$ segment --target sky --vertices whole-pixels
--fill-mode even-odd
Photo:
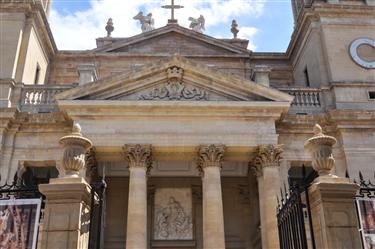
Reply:
[[[205,34],[218,38],[233,38],[230,31],[232,19],[236,19],[240,30],[238,37],[250,40],[248,49],[258,52],[285,52],[287,48],[293,29],[293,20],[290,0],[175,0],[175,5],[184,5],[184,9],[175,10],[175,16],[180,26],[189,27],[188,17],[198,18],[201,13],[205,17]],[[49,22],[59,50],[82,50],[96,48],[95,38],[106,36],[105,26],[108,18],[112,17],[114,25],[113,37],[129,37],[141,33],[140,23],[132,18],[141,10],[145,15],[151,12],[155,20],[155,28],[165,26],[170,15],[170,10],[163,9],[159,6],[170,4],[172,0],[53,0]]]

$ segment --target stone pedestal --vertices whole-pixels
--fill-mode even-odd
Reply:
[[[339,177],[318,177],[309,189],[310,202],[312,215],[315,240],[317,249],[332,248],[341,248],[346,249],[361,248],[360,236],[358,230],[357,217],[354,197],[359,187],[358,184],[350,183],[348,179]]]
[[[39,233],[39,247],[43,249],[87,249],[89,240],[90,211],[91,193],[91,187],[83,178],[78,176],[80,171],[85,171],[85,167],[86,161],[85,154],[92,145],[90,140],[82,136],[79,124],[73,124],[72,133],[60,139],[60,143],[63,147],[64,151],[62,159],[64,175],[57,179],[51,179],[49,184],[43,184],[39,185],[40,192],[44,194],[46,198],[45,208],[43,221]]]
[[[270,86],[270,82],[269,77],[271,70],[268,66],[264,65],[256,65],[253,69],[253,77],[252,77],[255,82],[261,85],[268,87]]]
[[[311,155],[313,168],[318,172],[319,177],[315,179],[309,190],[309,194],[316,248],[320,249],[331,248],[341,248],[346,249],[357,248],[361,248],[360,235],[359,235],[355,202],[355,198],[356,192],[359,188],[358,184],[350,183],[348,179],[336,176],[331,174],[335,161],[332,152],[333,145],[337,142],[334,137],[323,134],[322,128],[317,123],[314,128],[314,136],[307,140],[305,144],[305,148]]]
[[[89,228],[90,220],[89,220],[91,189],[88,183],[82,178],[59,178],[57,179],[51,179],[50,184],[43,184],[39,185],[40,192],[44,194],[46,198],[46,202],[43,221],[39,235],[40,239],[39,243],[41,249],[88,249]]]
[[[151,166],[151,145],[138,145],[128,145],[124,146],[124,150],[125,156],[129,163],[129,172],[130,170],[129,183],[128,211],[127,220],[126,249],[147,249],[147,176],[147,172]]]
[[[256,175],[258,180],[259,200],[261,224],[262,248],[272,249],[279,248],[278,230],[276,213],[277,203],[277,196],[279,193],[281,185],[280,182],[280,176],[279,169],[282,150],[281,145],[260,145],[256,151],[256,156],[252,168]]]
[[[0,80],[0,108],[7,108],[12,107],[12,105],[11,101],[13,88],[15,87],[15,82],[12,80]]]
[[[201,146],[199,150],[199,162],[198,164],[203,174],[202,176],[203,204],[203,249],[225,249],[224,219],[223,212],[222,194],[221,185],[221,176],[220,172],[221,168],[222,158],[224,154],[224,145],[211,145],[207,146]]]

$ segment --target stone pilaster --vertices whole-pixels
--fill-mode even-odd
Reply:
[[[251,168],[257,177],[258,181],[259,199],[261,222],[262,248],[272,249],[275,248],[279,248],[279,244],[277,222],[276,213],[277,201],[276,196],[278,195],[280,188],[280,175],[279,171],[282,149],[282,145],[259,145],[256,150],[256,155]]]
[[[203,207],[203,249],[225,249],[224,221],[221,184],[221,177],[220,172],[225,149],[224,145],[203,145],[199,147],[198,158],[198,166],[202,173]]]
[[[89,216],[90,212],[91,190],[90,185],[86,182],[84,178],[79,176],[80,171],[84,171],[85,165],[85,153],[91,146],[91,141],[82,136],[80,126],[76,123],[73,127],[73,132],[69,135],[65,136],[60,139],[60,144],[64,147],[64,152],[62,161],[65,174],[56,179],[51,179],[49,184],[43,184],[39,185],[40,192],[44,194],[46,198],[46,202],[43,223],[39,232],[40,244],[40,248],[45,249],[53,248],[66,249],[85,249],[88,247],[89,229]]]
[[[123,148],[126,160],[128,161],[130,174],[129,179],[129,190],[128,207],[127,224],[126,245],[126,249],[147,249],[147,173],[151,166],[152,161],[151,160],[152,150],[151,145],[143,145],[138,144],[134,145],[125,145]]]
[[[314,131],[314,136],[306,141],[305,148],[311,155],[313,168],[318,172],[319,177],[315,179],[313,183],[309,188],[310,203],[313,223],[314,234],[315,236],[316,248],[320,249],[327,248],[361,248],[361,244],[358,229],[355,201],[355,196],[359,186],[349,182],[349,179],[335,176],[331,172],[335,161],[332,152],[332,148],[336,141],[334,137],[324,135],[320,126],[315,124]]]

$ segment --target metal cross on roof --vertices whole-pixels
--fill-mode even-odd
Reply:
[[[168,20],[168,23],[177,23],[177,19],[174,18],[174,10],[176,9],[180,9],[184,7],[184,6],[179,5],[175,5],[174,2],[174,0],[171,0],[171,5],[165,5],[160,7],[167,9],[171,9],[171,19]]]

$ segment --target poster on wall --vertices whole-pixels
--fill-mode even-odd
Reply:
[[[37,237],[41,204],[41,199],[12,199],[8,200],[0,200],[0,249],[36,249],[37,243]]]
[[[360,224],[363,243],[365,249],[375,249],[375,201],[374,199],[364,198],[358,198],[357,201],[359,212]]]

